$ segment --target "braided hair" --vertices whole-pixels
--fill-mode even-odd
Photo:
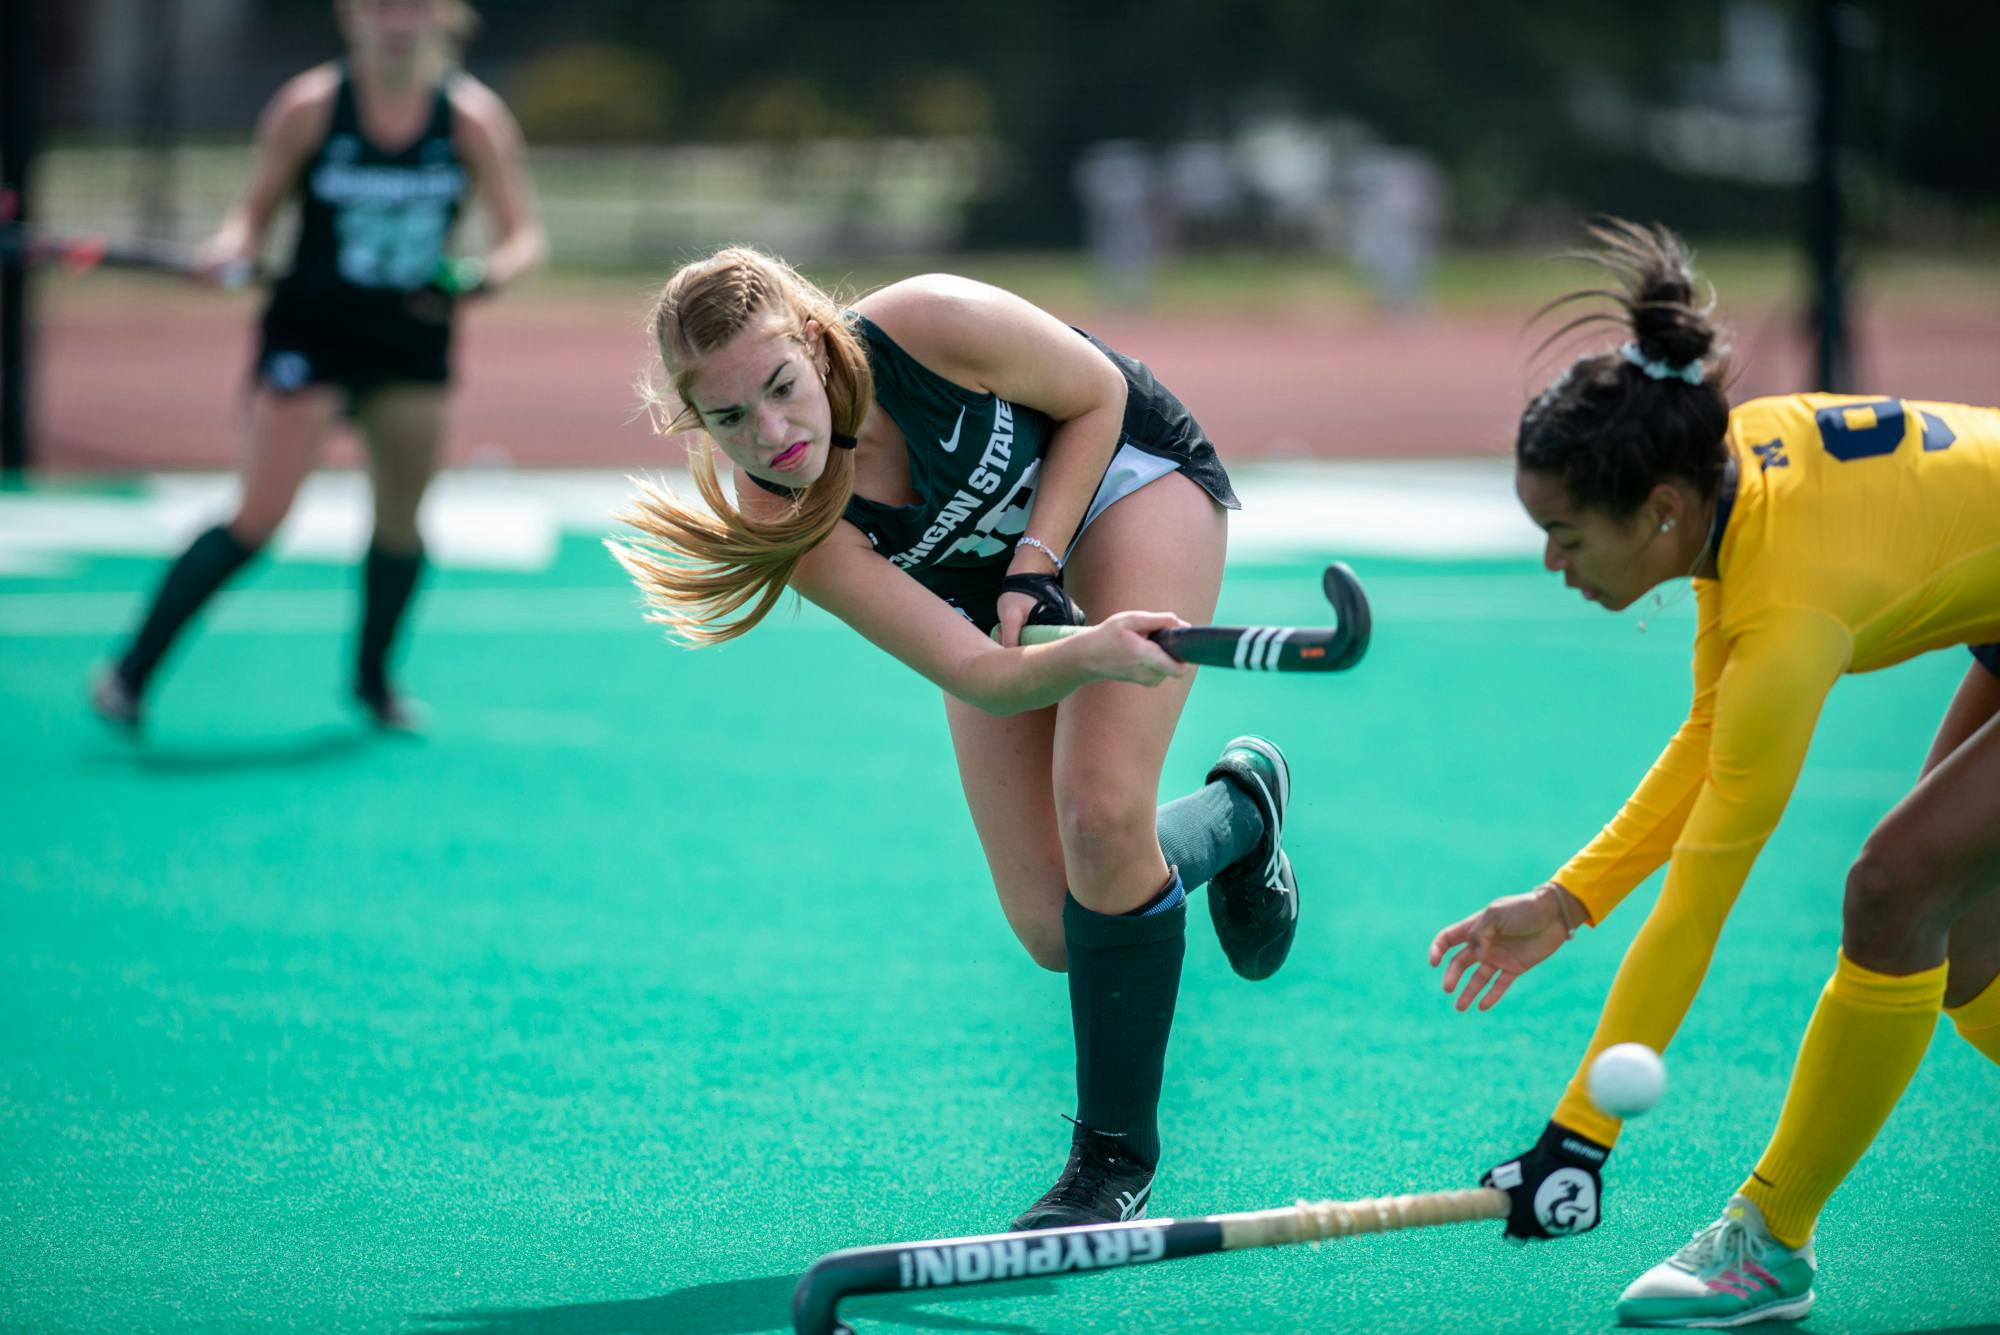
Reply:
[[[1573,255],[1609,270],[1617,285],[1573,291],[1542,308],[1537,319],[1572,303],[1601,299],[1612,307],[1575,317],[1553,333],[1543,347],[1580,328],[1601,322],[1627,327],[1631,339],[1620,350],[1579,356],[1523,413],[1516,439],[1517,468],[1558,476],[1577,505],[1601,510],[1622,521],[1636,512],[1656,485],[1672,477],[1690,483],[1704,498],[1714,495],[1723,475],[1729,404],[1721,386],[1728,376],[1726,349],[1720,349],[1710,301],[1697,306],[1690,254],[1684,243],[1667,228],[1605,218],[1588,226],[1594,247]]]

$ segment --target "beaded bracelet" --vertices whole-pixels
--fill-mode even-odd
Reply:
[[[1031,535],[1024,535],[1017,540],[1017,548],[1024,546],[1038,549],[1048,556],[1055,568],[1055,573],[1060,574],[1065,566],[1065,560],[1054,551],[1050,546]]]

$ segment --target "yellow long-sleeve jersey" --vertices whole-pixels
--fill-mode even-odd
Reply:
[[[1671,862],[1661,895],[1621,966],[1588,1052],[1559,1105],[1555,1120],[1609,1145],[1620,1125],[1590,1104],[1583,1077],[1592,1057],[1612,1042],[1635,1041],[1663,1050],[1681,1022],[1706,972],[1721,926],[1793,789],[1826,695],[1839,675],[1888,667],[1934,648],[2000,642],[2000,410],[1914,401],[1814,394],[1752,400],[1732,411],[1727,443],[1733,463],[1716,515],[1717,578],[1695,581],[1699,611],[1691,713],[1617,817],[1553,878],[1583,902],[1595,923],[1669,857]]]

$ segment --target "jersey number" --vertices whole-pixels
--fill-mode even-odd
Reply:
[[[1867,402],[1822,408],[1815,415],[1824,448],[1839,461],[1846,462],[1892,454],[1902,442],[1906,427],[1905,405],[1901,400],[1884,399]],[[1957,437],[1950,427],[1934,414],[1919,410],[1922,432],[1922,447],[1926,452],[1947,450]],[[1850,413],[1857,417],[1867,413],[1866,424],[1856,425]]]
[[[442,255],[449,216],[445,206],[428,202],[398,205],[355,204],[342,209],[338,215],[339,268],[344,279],[359,287],[413,290],[429,279]]]

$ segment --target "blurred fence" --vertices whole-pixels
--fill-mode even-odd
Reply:
[[[598,268],[652,265],[725,242],[750,240],[779,253],[801,257],[947,253],[960,245],[967,210],[998,166],[997,147],[977,139],[828,139],[793,145],[551,147],[530,149],[530,166],[559,264]],[[250,158],[244,145],[180,145],[159,150],[135,147],[60,147],[44,153],[39,164],[38,213],[48,226],[190,242],[206,234],[243,190]],[[287,244],[282,231],[270,241],[275,255]],[[158,181],[171,181],[170,195],[162,201]]]
[[[1822,87],[1808,15],[1830,8],[1841,81],[1832,112],[1855,228],[1877,242],[1992,242],[2000,232],[2000,162],[1978,100],[2000,32],[2000,3],[1918,7],[1885,0],[1695,0],[1664,22],[1626,22],[1590,0],[1468,7],[1453,0],[1360,0],[1321,6],[1278,0],[1062,3],[1058,0],[972,0],[941,7],[904,0],[564,0],[486,0],[469,67],[509,101],[527,132],[554,216],[590,263],[650,258],[653,233],[684,234],[696,245],[769,221],[772,247],[791,250],[1076,247],[1090,228],[1087,170],[1115,142],[1148,161],[1170,244],[1341,245],[1314,216],[1310,174],[1347,219],[1370,152],[1420,154],[1442,191],[1444,235],[1483,244],[1549,236],[1591,210],[1662,217],[1691,232],[1797,236]],[[254,114],[287,75],[340,52],[331,0],[7,0],[44,12],[43,99],[53,142],[134,143],[154,153],[104,167],[196,229],[216,210],[208,157],[181,144],[244,141]],[[44,178],[58,192],[71,165],[57,159]]]
[[[871,281],[936,263],[1005,283],[1157,363],[1234,455],[1472,453],[1501,448],[1526,386],[1519,318],[1572,279],[1518,262],[1573,242],[1579,218],[1599,210],[1670,222],[1701,244],[1750,237],[1752,261],[1722,278],[1723,307],[1742,327],[1748,393],[1814,387],[1806,351],[1809,293],[1800,257],[1816,90],[1804,17],[1834,0],[1699,0],[1664,22],[1628,23],[1591,0],[1471,7],[1452,0],[1059,3],[1055,0],[687,0],[482,0],[486,26],[470,61],[520,117],[557,268],[608,274],[536,286],[469,315],[454,459],[628,462],[658,455],[631,413],[646,290],[674,261],[726,241],[759,244],[828,277]],[[1976,106],[2000,32],[2000,3],[1956,7],[1949,26],[1888,0],[1835,3],[1845,65],[1838,180],[1848,189],[1863,380],[1902,394],[2000,401],[2000,158]],[[52,227],[192,242],[211,229],[245,184],[252,116],[285,76],[339,52],[331,0],[0,0],[45,14],[48,140],[36,171],[36,216]],[[218,466],[233,455],[250,326],[250,300],[102,277],[41,285],[40,457],[51,468]],[[1896,248],[1916,246],[1956,267],[1919,285],[1889,276]],[[266,255],[285,254],[290,219],[282,217]]]

